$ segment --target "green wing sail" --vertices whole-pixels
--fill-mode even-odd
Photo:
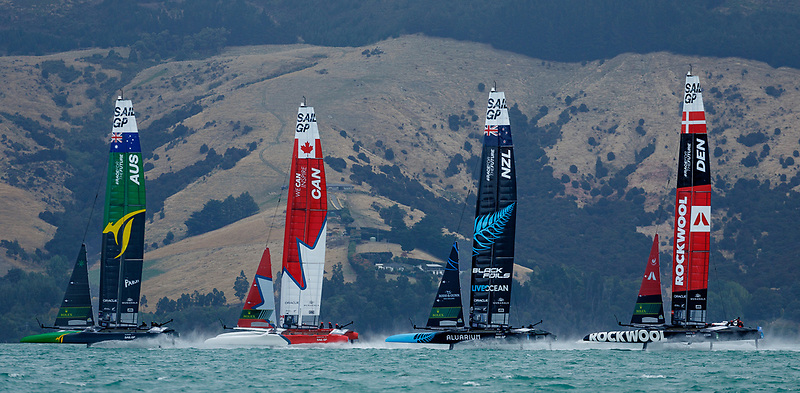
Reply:
[[[99,324],[105,327],[129,327],[138,325],[138,317],[144,246],[145,204],[145,182],[143,170],[143,163],[135,115],[131,101],[118,99],[116,103],[111,138],[105,203],[104,220],[105,225],[102,237]]]

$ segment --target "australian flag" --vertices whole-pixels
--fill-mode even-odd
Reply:
[[[110,153],[122,153],[141,152],[138,132],[118,132],[114,131],[111,136]]]

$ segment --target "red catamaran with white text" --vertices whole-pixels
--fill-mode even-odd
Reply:
[[[600,332],[587,335],[583,341],[608,342],[626,342],[647,343],[661,340],[684,342],[712,341],[753,340],[764,338],[760,328],[744,327],[739,319],[717,323],[707,323],[707,306],[711,221],[711,199],[710,150],[708,141],[706,120],[699,77],[688,72],[685,83],[678,166],[673,245],[671,316],[671,324],[666,324],[662,312],[654,312],[663,310],[658,275],[644,277],[638,300],[649,296],[641,308],[638,301],[631,324],[624,325],[641,329],[639,331]],[[657,274],[657,234],[651,252],[650,260],[655,260]],[[654,283],[647,283],[649,277],[658,279],[657,304]],[[637,312],[643,317],[637,320]],[[647,272],[652,271],[649,265]]]
[[[280,314],[278,324],[272,316],[274,308],[269,250],[266,249],[235,331],[207,340],[208,345],[270,345],[346,343],[359,339],[357,333],[338,325],[325,327],[320,317],[320,309],[325,257],[327,220],[327,196],[323,157],[314,108],[306,106],[304,101],[298,111],[288,193],[281,280]],[[257,313],[252,310],[263,310]],[[258,327],[252,322],[257,321]]]

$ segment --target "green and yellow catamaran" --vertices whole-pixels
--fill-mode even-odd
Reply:
[[[80,343],[91,344],[102,341],[117,340],[130,340],[156,337],[166,334],[175,334],[171,328],[155,324],[148,326],[139,322],[139,306],[144,248],[145,206],[145,181],[139,135],[132,102],[119,97],[115,105],[112,130],[110,138],[110,152],[107,176],[101,256],[98,317],[95,324],[90,300],[85,247],[82,247],[63,303],[53,328],[58,331],[25,337],[21,342],[48,343]]]

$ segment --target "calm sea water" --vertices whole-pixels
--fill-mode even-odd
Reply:
[[[635,347],[616,347],[621,349],[559,341],[550,349],[545,346],[507,349],[485,347],[448,350],[424,348],[388,347],[382,343],[314,348],[272,348],[211,349],[186,341],[169,347],[147,348],[112,345],[88,348],[78,345],[32,344],[0,344],[0,391],[149,391],[172,392],[220,391],[355,392],[391,391],[447,392],[454,391],[502,391],[506,392],[557,391],[662,392],[701,391],[705,392],[796,391],[800,390],[800,345],[763,342],[759,351],[751,344],[716,345],[711,352],[707,345],[674,345],[642,351]]]

